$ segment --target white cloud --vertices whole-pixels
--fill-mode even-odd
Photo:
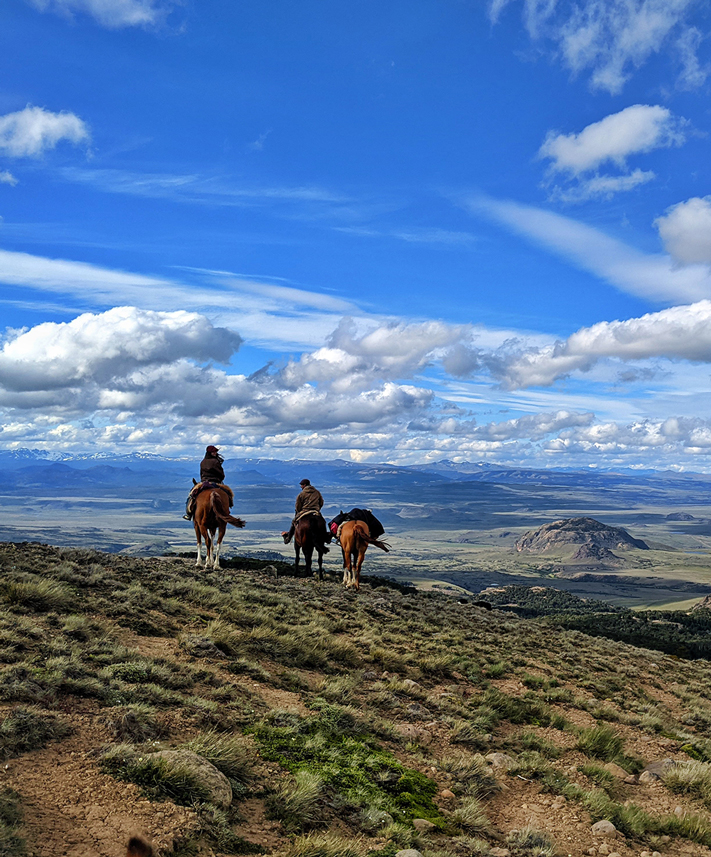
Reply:
[[[8,171],[0,171],[0,184],[7,184],[14,187],[18,184],[18,180]]]
[[[119,28],[133,26],[150,26],[160,23],[165,17],[173,4],[159,0],[28,0],[38,9],[66,15],[76,12],[87,14],[92,17],[101,25],[110,28]]]
[[[506,386],[513,388],[549,385],[575,371],[587,371],[598,361],[604,358],[617,358],[623,360],[635,360],[655,358],[711,363],[711,301],[705,300],[692,305],[675,307],[624,321],[602,322],[579,330],[567,339],[541,349],[534,349],[509,355],[493,366],[493,370]]]
[[[665,214],[654,221],[667,252],[680,264],[687,265],[698,263],[711,264],[711,195],[703,198],[695,197],[670,207]]]
[[[619,93],[633,72],[668,44],[673,51],[678,51],[686,68],[694,68],[689,56],[694,56],[698,45],[693,34],[694,29],[686,22],[696,0],[587,0],[577,5],[560,0],[523,0],[524,22],[532,40],[550,40],[565,64],[575,75],[589,70],[592,89],[603,89],[613,94]],[[513,0],[490,0],[490,17],[495,23],[503,10]],[[696,75],[695,86],[703,81]],[[688,80],[694,80],[693,73]]]
[[[561,173],[575,183],[569,188],[554,187],[551,197],[562,201],[577,202],[596,197],[609,198],[620,191],[628,191],[655,178],[653,171],[629,170],[626,159],[631,155],[648,152],[658,148],[684,143],[683,120],[676,119],[666,107],[637,104],[587,126],[579,133],[566,134],[549,132],[539,151],[539,157],[550,159],[549,174]],[[601,174],[587,175],[607,163],[613,163],[623,173],[616,175]]]
[[[627,156],[661,147],[681,144],[684,139],[679,123],[665,107],[636,104],[587,126],[580,133],[564,134],[549,132],[538,154],[552,160],[551,168],[557,171],[565,171],[575,175],[594,169],[607,161],[611,161],[619,167],[625,167]]]
[[[188,358],[200,361],[213,360],[226,363],[241,344],[241,338],[235,332],[215,327],[203,316],[183,311],[167,312],[154,312],[128,307],[118,307],[101,314],[86,313],[67,323],[42,323],[29,330],[9,334],[0,352],[0,386],[8,391],[46,391],[87,383],[104,383],[117,376],[124,376],[140,367],[171,363],[179,359]]]
[[[683,31],[677,42],[677,47],[681,64],[681,70],[676,84],[682,89],[694,89],[704,84],[711,70],[708,64],[702,65],[698,57],[698,50],[704,37],[700,30],[694,26]]]
[[[549,196],[551,199],[563,202],[581,202],[594,198],[600,198],[609,199],[617,193],[631,190],[656,178],[654,171],[644,171],[637,169],[631,173],[617,176],[605,175],[596,175],[581,181],[569,188],[554,187]]]
[[[11,157],[38,157],[48,150],[54,148],[60,141],[65,140],[75,144],[88,141],[90,137],[87,125],[73,113],[66,112],[54,113],[39,107],[29,105],[23,110],[0,116],[0,152]]]
[[[654,255],[642,253],[594,228],[569,218],[540,209],[511,202],[479,197],[468,202],[474,212],[483,212],[533,241],[570,260],[573,264],[602,278],[621,290],[646,299],[680,301],[696,301],[711,296],[711,270],[708,265],[697,264],[679,268],[673,259],[663,254]]]
[[[321,345],[344,313],[364,315],[355,304],[329,295],[249,280],[223,272],[198,271],[202,276],[197,284],[105,268],[82,262],[42,257],[20,252],[0,250],[0,283],[72,297],[83,306],[108,307],[128,303],[141,308],[159,310],[167,306],[177,306],[209,313],[227,326],[236,326],[252,344],[268,345],[278,349]]]

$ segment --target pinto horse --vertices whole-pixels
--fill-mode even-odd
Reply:
[[[323,554],[328,552],[329,548],[325,544],[329,537],[326,526],[326,522],[320,514],[306,514],[298,520],[295,526],[294,540],[295,556],[295,572],[298,577],[299,569],[300,552],[303,551],[306,575],[310,577],[312,570],[312,560],[314,549],[318,555],[318,577],[321,582],[323,578]]]
[[[194,526],[197,542],[197,554],[196,567],[202,567],[202,539],[204,539],[206,550],[205,567],[220,568],[219,559],[220,549],[228,523],[242,529],[245,525],[244,520],[232,516],[229,511],[229,501],[225,492],[217,487],[201,491],[197,496],[194,517]],[[215,532],[219,533],[215,542]]]
[[[390,546],[385,542],[371,538],[368,526],[364,521],[351,520],[341,524],[339,538],[343,554],[343,564],[344,572],[343,583],[346,588],[352,588],[358,591],[360,582],[360,574],[366,551],[369,545],[374,545],[387,553]]]

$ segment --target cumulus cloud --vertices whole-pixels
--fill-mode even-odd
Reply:
[[[0,352],[0,386],[7,391],[45,391],[74,386],[85,383],[100,384],[144,366],[171,363],[181,358],[227,362],[241,344],[241,338],[235,332],[213,326],[205,317],[184,311],[168,312],[152,312],[129,307],[117,307],[105,313],[97,314],[86,313],[68,323],[43,323],[28,330],[10,334]]]
[[[624,321],[602,322],[579,330],[567,339],[541,349],[533,349],[513,355],[493,365],[493,371],[508,388],[517,388],[536,386],[547,386],[575,371],[587,371],[599,360],[610,357],[625,360],[635,360],[655,358],[711,363],[711,301],[704,300],[691,305],[675,307]]]
[[[596,168],[607,161],[611,161],[619,167],[624,167],[629,155],[683,142],[684,138],[677,121],[666,107],[636,104],[587,126],[579,133],[566,134],[549,132],[539,152],[539,156],[552,159],[551,167],[558,171],[566,171],[576,175]]]
[[[305,383],[330,381],[333,388],[341,391],[367,388],[377,379],[393,380],[412,377],[435,362],[442,364],[447,372],[460,376],[469,375],[478,364],[478,351],[468,344],[474,335],[471,325],[451,325],[440,322],[404,322],[369,325],[365,331],[359,332],[357,323],[351,318],[343,318],[327,341],[326,346],[289,362],[279,373],[281,382],[289,388],[296,388]]]
[[[18,184],[18,180],[8,171],[0,171],[0,184],[7,184],[14,187]]]
[[[571,190],[555,190],[553,196],[568,201],[578,201],[597,196],[609,197],[618,192],[630,190],[653,179],[655,175],[652,171],[628,170],[627,159],[630,155],[647,152],[657,148],[681,144],[684,140],[681,120],[676,119],[666,107],[636,104],[587,126],[579,133],[565,134],[550,131],[539,151],[539,157],[550,159],[550,173],[562,173],[577,182]],[[592,176],[585,175],[609,162],[624,172],[620,175],[597,174]]]
[[[48,150],[52,149],[63,139],[75,144],[88,141],[90,137],[86,123],[74,114],[69,112],[54,113],[39,107],[29,105],[22,110],[0,116],[0,152],[11,157],[39,157]]]
[[[570,260],[573,264],[602,278],[621,290],[637,296],[655,300],[690,301],[711,297],[711,271],[707,265],[690,265],[680,268],[672,258],[663,254],[656,255],[641,253],[623,242],[581,222],[541,209],[512,202],[479,197],[469,201],[469,206],[473,211],[487,215],[535,242]]]
[[[120,28],[134,26],[153,26],[163,21],[173,4],[157,0],[28,0],[41,11],[49,11],[65,15],[70,15],[76,12],[86,14],[94,18],[99,24],[108,28]]]
[[[701,198],[695,197],[670,207],[665,214],[654,221],[665,248],[675,261],[683,265],[698,263],[711,264],[711,195]]]
[[[698,40],[687,20],[696,0],[589,0],[575,5],[561,0],[523,0],[523,18],[530,37],[535,41],[551,41],[558,55],[574,75],[589,71],[591,89],[602,89],[614,94],[619,93],[633,72],[667,45],[679,54],[685,67],[693,71],[687,77],[697,85],[702,81],[700,75],[694,75],[692,57],[696,57]],[[503,10],[514,0],[491,0],[489,7],[490,17],[495,23]]]

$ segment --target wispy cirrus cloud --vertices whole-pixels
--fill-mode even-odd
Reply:
[[[695,301],[711,296],[711,269],[708,265],[698,264],[679,267],[674,259],[664,254],[645,254],[619,240],[581,222],[541,209],[514,202],[497,200],[480,196],[469,200],[467,204],[471,211],[488,216],[539,245],[547,248],[580,268],[600,277],[621,290],[648,299],[674,302]]]
[[[171,199],[184,202],[231,206],[249,206],[271,202],[318,203],[336,205],[345,205],[354,202],[351,198],[317,186],[250,186],[238,184],[226,177],[201,175],[196,173],[144,173],[113,169],[94,169],[67,167],[61,171],[62,177],[69,181],[85,184],[106,192],[153,198]]]
[[[293,347],[319,347],[346,311],[355,315],[366,315],[354,303],[308,290],[288,288],[232,276],[227,272],[209,272],[198,269],[196,281],[138,274],[71,260],[55,259],[0,249],[0,282],[47,294],[62,295],[74,301],[76,309],[103,308],[127,304],[146,309],[161,310],[168,306],[180,306],[186,309],[208,313],[227,325],[239,319],[240,329],[252,344],[267,345],[281,351]],[[27,302],[26,291],[20,300]]]
[[[17,185],[18,181],[15,176],[8,171],[0,171],[0,184],[7,184],[13,187]]]
[[[697,53],[700,42],[699,31],[689,23],[690,14],[696,5],[694,0],[590,0],[577,4],[560,0],[523,0],[523,22],[533,41],[551,43],[556,54],[574,75],[589,71],[591,88],[605,90],[615,95],[620,92],[635,70],[664,48],[677,55],[683,64],[681,80],[686,86],[699,86],[705,81],[708,70],[699,63]],[[505,8],[514,0],[490,0],[489,11],[491,21],[496,22]]]
[[[75,13],[85,14],[91,17],[102,26],[113,29],[136,26],[151,27],[163,22],[176,3],[169,0],[27,0],[40,11],[47,11],[62,15],[69,16]]]

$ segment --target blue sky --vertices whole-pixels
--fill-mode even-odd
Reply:
[[[2,447],[189,454],[214,441],[229,455],[332,458],[410,463],[448,458],[542,467],[626,467],[711,470],[711,310],[710,5],[702,0],[550,0],[359,2],[164,2],[160,0],[8,0],[0,8],[0,399]]]

